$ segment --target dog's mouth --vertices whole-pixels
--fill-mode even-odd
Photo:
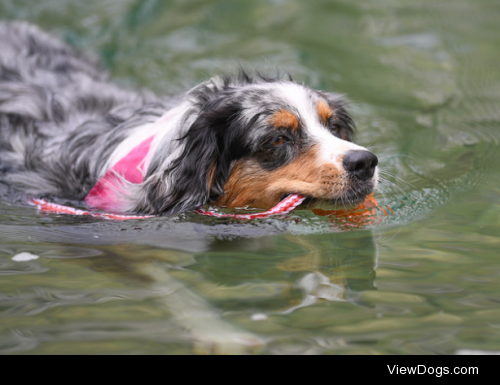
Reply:
[[[306,209],[320,208],[329,209],[344,209],[349,210],[363,203],[369,196],[373,195],[377,185],[375,177],[370,180],[364,181],[355,179],[351,180],[339,191],[326,192],[327,195],[319,195],[308,193],[302,193],[299,191],[289,191],[281,196],[281,201],[293,193],[305,197],[305,201],[298,207]]]
[[[344,209],[348,210],[358,206],[366,200],[375,190],[371,188],[362,190],[352,191],[338,197],[326,198],[322,198],[305,195],[298,193],[287,193],[282,195],[280,201],[283,201],[291,195],[305,196],[303,203],[298,207],[304,209],[320,208],[331,209]]]

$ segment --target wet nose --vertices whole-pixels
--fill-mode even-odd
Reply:
[[[366,181],[374,176],[376,166],[378,165],[378,158],[372,153],[368,151],[360,150],[354,150],[346,153],[343,162],[344,167],[349,174],[363,181]]]

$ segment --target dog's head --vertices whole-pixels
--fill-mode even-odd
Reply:
[[[289,80],[277,80],[260,77],[253,79],[243,73],[237,81],[227,78],[213,80],[191,91],[189,97],[193,104],[185,120],[190,124],[187,134],[179,139],[179,155],[163,170],[150,170],[143,187],[147,196],[139,210],[165,214],[171,214],[194,209],[208,202],[231,208],[244,207],[267,209],[277,204],[285,196],[292,193],[300,194],[312,198],[332,201],[345,205],[354,205],[364,200],[376,188],[378,173],[378,158],[370,152],[353,143],[354,123],[347,111],[343,98],[339,95],[315,91]]]

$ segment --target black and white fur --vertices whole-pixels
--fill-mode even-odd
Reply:
[[[313,146],[317,146],[318,159],[323,159],[344,171],[342,192],[332,190],[331,194],[310,197],[353,203],[361,200],[376,187],[378,172],[375,162],[371,162],[371,175],[358,178],[352,164],[346,164],[346,154],[368,152],[352,142],[354,124],[340,96],[315,91],[289,80],[267,78],[260,76],[252,78],[243,72],[236,78],[218,77],[200,85],[179,98],[160,98],[149,92],[130,92],[108,82],[108,77],[99,67],[96,60],[83,55],[34,26],[24,23],[0,23],[0,179],[27,196],[39,197],[48,196],[82,201],[95,184],[112,165],[152,133],[156,134],[149,159],[144,184],[129,185],[124,181],[124,197],[119,210],[150,214],[170,215],[197,208],[222,196],[235,165],[243,159],[251,159],[257,173],[271,173],[292,163]],[[300,119],[300,131],[293,132],[269,125],[270,116],[283,108],[294,112]],[[313,107],[317,100],[325,100],[335,112],[334,131],[317,121]],[[306,193],[302,191],[287,191],[283,187],[283,193]]]

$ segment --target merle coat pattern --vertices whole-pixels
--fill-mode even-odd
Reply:
[[[141,135],[141,128],[153,124],[170,111],[179,111],[163,131],[142,184],[132,186],[123,180],[123,200],[120,210],[152,214],[169,215],[193,209],[224,196],[232,172],[240,161],[251,159],[257,173],[270,173],[292,163],[319,144],[307,128],[306,117],[300,119],[300,130],[293,131],[269,125],[270,116],[286,109],[300,115],[292,101],[282,97],[284,90],[293,88],[310,100],[325,100],[334,113],[334,122],[325,122],[328,135],[340,142],[344,151],[365,152],[363,148],[352,144],[354,123],[346,110],[344,100],[338,95],[319,92],[298,85],[291,79],[273,79],[258,75],[252,78],[243,71],[236,77],[218,77],[200,85],[179,98],[161,98],[147,91],[131,92],[112,84],[95,59],[80,53],[34,26],[24,23],[0,23],[0,180],[25,196],[62,198],[81,201],[103,175],[127,138]],[[351,171],[345,172],[337,184],[342,186],[342,192],[334,191],[318,198],[356,202],[372,192],[376,184],[376,162],[371,160],[371,176],[365,178],[353,177]],[[344,162],[340,161],[340,168],[353,168]],[[283,193],[302,192],[283,189]]]

